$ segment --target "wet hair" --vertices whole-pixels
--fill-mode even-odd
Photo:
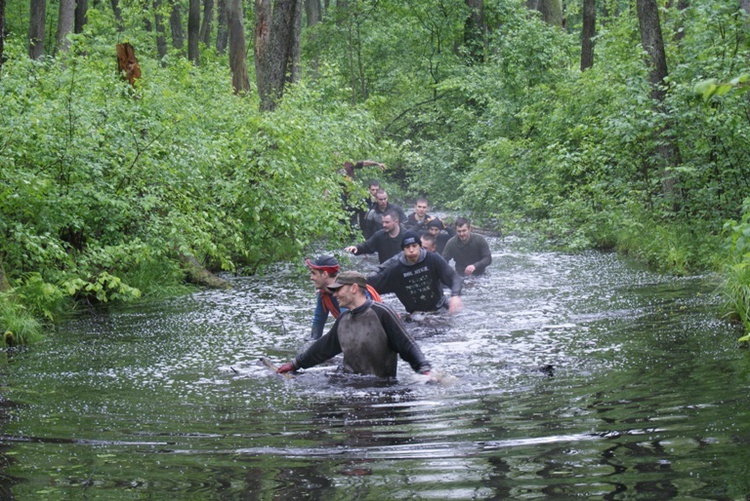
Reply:
[[[369,183],[368,188],[371,187],[380,187],[380,185],[379,181],[375,180],[371,180]]]
[[[399,222],[400,222],[400,217],[397,211],[396,210],[391,208],[387,210],[383,213],[383,217],[387,216],[391,217],[394,221]]]
[[[470,227],[471,226],[470,222],[467,218],[461,217],[457,217],[454,224],[455,228],[466,225]]]
[[[423,203],[429,206],[429,203],[426,198],[420,197],[415,201],[415,205],[421,203]]]

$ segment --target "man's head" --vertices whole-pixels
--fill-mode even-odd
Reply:
[[[371,180],[369,184],[368,188],[370,195],[373,200],[376,200],[377,194],[380,189],[380,185],[378,181],[372,180]]]
[[[376,196],[376,200],[377,204],[381,211],[385,210],[388,204],[388,196],[385,190],[381,189],[377,191]]]
[[[440,220],[436,218],[429,222],[427,225],[428,232],[432,235],[436,236],[444,229],[444,225],[443,224]]]
[[[327,286],[328,282],[332,282],[339,272],[339,263],[334,257],[327,255],[321,255],[315,260],[306,259],[305,263],[310,269],[310,280],[313,281],[317,289],[322,289]]]
[[[422,246],[426,251],[431,252],[436,252],[437,248],[437,240],[435,236],[430,233],[425,233],[420,236]]]
[[[462,217],[458,217],[455,222],[455,227],[457,236],[461,241],[465,241],[469,239],[471,232],[471,225],[469,220]]]
[[[421,251],[421,243],[419,235],[412,231],[408,231],[404,233],[401,243],[401,247],[404,252],[404,255],[409,263],[413,263],[417,261]]]
[[[415,203],[414,207],[415,213],[419,219],[423,218],[429,209],[429,204],[425,198],[418,198]]]
[[[398,212],[392,209],[389,209],[383,214],[382,219],[382,226],[385,231],[390,234],[393,235],[397,234],[398,232],[400,222]]]
[[[353,271],[348,271],[339,273],[334,282],[327,286],[338,300],[340,306],[347,308],[361,304],[365,300],[366,278],[363,274]]]

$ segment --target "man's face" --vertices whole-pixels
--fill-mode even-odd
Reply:
[[[436,252],[436,242],[433,240],[428,240],[423,238],[421,241],[422,241],[422,246],[426,251],[431,252]]]
[[[326,284],[326,279],[328,278],[328,274],[319,270],[311,269],[310,272],[310,279],[315,285],[316,289],[323,289]]]
[[[340,306],[345,308],[349,308],[352,304],[355,296],[354,292],[354,288],[359,286],[353,285],[345,285],[334,290],[333,293],[334,297],[338,300]]]
[[[413,243],[404,247],[403,251],[406,258],[409,263],[415,263],[419,257],[421,248],[418,243]]]
[[[420,218],[424,216],[429,208],[427,203],[425,202],[417,202],[415,205],[415,212]]]
[[[389,233],[393,232],[398,225],[397,224],[391,216],[385,215],[387,216],[383,216],[382,221],[382,226],[385,231]]]
[[[371,185],[370,187],[369,185],[369,190],[370,196],[374,199],[376,199],[377,193],[379,191],[380,187],[377,185]]]
[[[378,207],[382,210],[383,210],[387,207],[388,203],[388,195],[384,193],[382,194],[378,194],[377,197],[377,201]]]
[[[428,229],[429,233],[437,237],[438,234],[439,236],[440,230],[441,232],[440,228],[434,226],[430,226]]]
[[[459,240],[464,241],[468,240],[468,239],[470,235],[470,228],[468,224],[460,226],[456,226],[456,232],[459,239]]]

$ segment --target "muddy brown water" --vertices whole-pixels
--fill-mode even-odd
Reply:
[[[745,499],[750,492],[750,358],[735,345],[742,332],[719,317],[711,277],[676,278],[652,273],[615,255],[593,252],[575,255],[527,251],[510,239],[489,238],[494,258],[486,277],[468,279],[464,291],[465,310],[447,324],[430,320],[407,324],[436,370],[446,375],[443,384],[425,384],[401,361],[397,382],[340,375],[334,362],[308,370],[288,380],[271,372],[258,358],[280,365],[306,346],[315,295],[301,262],[282,266],[263,276],[234,278],[231,291],[201,291],[185,297],[80,312],[40,344],[3,354],[0,417],[0,499],[541,499]],[[352,267],[365,271],[374,268],[376,259],[355,258]],[[402,311],[394,297],[386,296],[385,301]]]

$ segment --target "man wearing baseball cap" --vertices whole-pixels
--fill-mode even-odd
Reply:
[[[339,317],[341,310],[338,302],[328,289],[328,286],[334,282],[339,272],[339,263],[335,258],[329,255],[322,255],[313,261],[306,258],[305,263],[310,270],[310,280],[314,283],[318,293],[317,294],[316,306],[313,318],[311,335],[310,339],[315,340],[322,336],[329,313],[335,318]],[[377,301],[381,301],[379,294],[373,287],[369,287],[366,293],[368,297]]]
[[[446,309],[452,314],[456,313],[464,307],[460,297],[463,280],[453,268],[439,254],[422,250],[419,234],[408,230],[404,235],[401,244],[403,251],[391,265],[368,278],[368,282],[381,294],[394,293],[409,313],[438,311]],[[443,287],[448,287],[452,293],[450,299],[445,298]]]
[[[366,277],[358,272],[349,271],[339,273],[335,280],[328,287],[333,293],[342,308],[348,308],[338,318],[331,329],[290,362],[285,363],[277,370],[281,374],[299,369],[312,367],[326,361],[343,352],[342,368],[344,372],[388,378],[396,378],[398,356],[410,364],[415,373],[429,374],[431,368],[429,363],[414,340],[408,333],[398,315],[387,305],[368,299],[365,294],[366,286]]]

